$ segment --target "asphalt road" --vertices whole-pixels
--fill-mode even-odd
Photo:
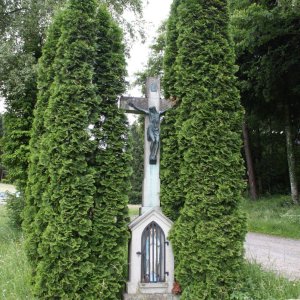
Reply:
[[[15,187],[13,185],[0,183],[0,205],[1,205],[5,204],[5,200],[6,196],[5,193],[9,192],[10,193],[15,193],[16,191]]]
[[[258,263],[262,265],[265,269],[274,271],[290,279],[300,279],[300,240],[296,240],[292,239],[276,237],[257,233],[248,233],[246,237],[245,248],[246,252],[245,254],[247,259]]]

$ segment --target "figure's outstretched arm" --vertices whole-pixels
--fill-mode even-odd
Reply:
[[[134,104],[130,102],[128,105],[136,109],[137,110],[146,114],[149,114],[149,111],[143,109],[138,107]]]
[[[167,109],[160,111],[159,114],[162,115],[166,113],[170,108],[167,108]]]

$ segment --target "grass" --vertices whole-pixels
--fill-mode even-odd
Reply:
[[[242,270],[242,284],[238,288],[238,289],[232,296],[230,300],[279,300],[296,299],[300,299],[300,281],[290,281],[283,277],[278,276],[271,272],[267,272],[263,270],[259,265],[246,262]]]
[[[263,198],[256,201],[246,200],[242,203],[242,209],[247,213],[248,217],[248,230],[251,232],[256,232],[279,236],[283,237],[290,238],[300,239],[300,207],[292,204],[289,196],[273,196],[271,197]]]
[[[9,227],[7,213],[4,206],[0,206],[0,300],[23,300],[28,299],[32,300],[33,298],[30,291],[30,277],[29,279],[30,269],[23,248],[23,236],[19,231]]]
[[[137,216],[139,215],[139,211],[140,205],[129,205],[129,215],[130,217]]]

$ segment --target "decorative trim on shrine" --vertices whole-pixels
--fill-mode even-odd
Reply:
[[[172,249],[172,247],[167,238],[172,225],[172,221],[162,214],[161,210],[153,208],[137,218],[129,226],[131,233],[131,240],[129,262],[129,280],[127,284],[127,294],[143,294],[156,293],[171,294],[174,282],[174,259]],[[148,250],[153,251],[146,253],[147,249],[143,249],[143,245],[146,245],[146,241],[143,244],[143,236],[145,240],[145,232],[149,231],[146,235],[146,240],[148,239]],[[163,259],[159,261],[157,255],[159,251],[164,251],[160,258]],[[153,227],[155,223],[156,228]]]

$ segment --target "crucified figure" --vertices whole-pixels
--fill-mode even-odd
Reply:
[[[156,164],[157,160],[157,155],[159,147],[160,139],[160,133],[159,129],[160,121],[160,116],[166,112],[166,110],[165,110],[158,112],[154,106],[153,107],[149,107],[149,111],[138,107],[132,103],[129,103],[129,107],[130,106],[143,113],[149,116],[149,125],[147,129],[147,139],[150,143],[151,141],[150,148],[150,156],[149,163],[152,164]]]

